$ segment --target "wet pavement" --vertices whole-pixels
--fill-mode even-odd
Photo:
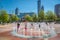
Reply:
[[[4,32],[0,33],[0,40],[29,40],[26,38],[21,38],[11,35],[11,32],[10,34],[11,31],[6,31],[8,32]],[[52,38],[49,38],[49,40],[60,40],[60,34],[57,34],[57,36]],[[42,40],[44,39],[36,38],[33,40]],[[31,38],[30,40],[32,40]]]

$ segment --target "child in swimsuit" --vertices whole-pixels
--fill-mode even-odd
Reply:
[[[17,23],[17,32],[18,32],[20,25],[21,24]]]

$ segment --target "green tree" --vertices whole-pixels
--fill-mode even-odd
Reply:
[[[55,13],[53,18],[55,22],[57,19],[57,15]]]
[[[32,15],[33,21],[33,22],[37,22],[38,20],[38,18],[36,14],[34,14]]]
[[[45,14],[47,14],[47,18],[49,21],[53,21],[57,20],[57,16],[55,15],[56,14],[51,11],[49,11]]]
[[[25,15],[25,20],[30,22],[33,21],[32,17],[28,15]]]
[[[0,21],[4,23],[8,22],[9,21],[9,17],[8,13],[4,10],[1,10],[0,13]]]
[[[41,10],[38,14],[38,19],[42,21],[44,20],[45,15],[43,10]]]
[[[49,20],[48,19],[48,16],[45,14],[45,21]]]
[[[60,18],[57,18],[57,21],[60,21]]]
[[[13,13],[10,17],[10,21],[13,22],[19,21],[19,18],[14,14]]]

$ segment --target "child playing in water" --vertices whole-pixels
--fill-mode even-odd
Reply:
[[[32,22],[31,25],[34,30],[33,24]]]
[[[21,24],[17,23],[17,32],[18,32],[20,25]]]
[[[25,19],[25,32],[27,29],[27,21]]]

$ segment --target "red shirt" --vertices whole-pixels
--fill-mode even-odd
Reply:
[[[27,30],[27,27],[25,27],[25,30]]]

